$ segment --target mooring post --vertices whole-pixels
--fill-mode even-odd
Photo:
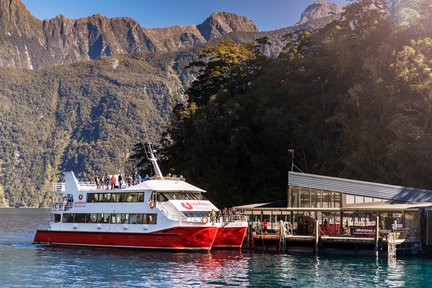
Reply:
[[[315,222],[315,253],[318,253],[319,235],[319,224],[318,217],[316,217]]]
[[[380,218],[379,217],[379,212],[376,217],[375,238],[375,255],[378,256],[379,248],[379,232],[380,234],[379,227],[379,222]]]

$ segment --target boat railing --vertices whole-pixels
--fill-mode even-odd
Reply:
[[[65,202],[55,202],[57,203],[53,203],[51,206],[52,211],[67,211],[74,207],[72,202],[63,203]]]
[[[88,191],[89,190],[96,190],[97,188],[97,186],[95,182],[93,181],[82,181],[84,182],[79,182],[80,190]]]
[[[186,177],[185,179],[181,174],[180,176],[174,175],[172,175],[168,174],[168,175],[163,177],[163,178],[159,176],[153,176],[149,178],[152,180],[162,180],[160,179],[169,180],[186,181]]]
[[[237,214],[233,215],[225,215],[220,218],[222,218],[222,222],[226,223],[237,222],[242,222],[247,221],[247,217],[244,215],[240,215]]]
[[[52,184],[52,191],[56,193],[61,193],[66,191],[66,186],[64,182],[57,182]]]
[[[83,181],[78,183],[81,191],[97,190],[97,187],[95,183],[96,182],[91,181]],[[52,184],[52,191],[56,193],[62,193],[66,192],[66,186],[65,182],[57,182]]]

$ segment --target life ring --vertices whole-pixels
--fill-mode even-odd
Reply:
[[[152,210],[155,206],[155,202],[154,201],[150,201],[149,204],[149,206]]]
[[[207,216],[204,216],[201,218],[202,224],[207,224],[208,222],[209,221]]]
[[[340,217],[338,215],[336,218],[336,222],[340,222]]]

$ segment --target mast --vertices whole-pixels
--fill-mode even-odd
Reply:
[[[151,162],[154,169],[155,173],[158,178],[162,179],[164,178],[157,162],[157,158],[155,156],[153,148],[151,144],[149,143],[145,143],[144,146],[145,151],[147,159]]]

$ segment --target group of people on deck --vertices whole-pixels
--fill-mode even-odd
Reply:
[[[109,190],[109,189],[113,190],[119,188],[117,189],[122,189],[123,185],[123,177],[119,173],[116,178],[116,175],[111,175],[111,177],[108,175],[100,177],[96,175],[94,179],[97,189],[104,189]],[[126,183],[127,187],[130,187],[139,184],[144,181],[150,180],[150,178],[147,174],[146,176],[142,178],[138,173],[133,179],[130,175],[126,178]]]

